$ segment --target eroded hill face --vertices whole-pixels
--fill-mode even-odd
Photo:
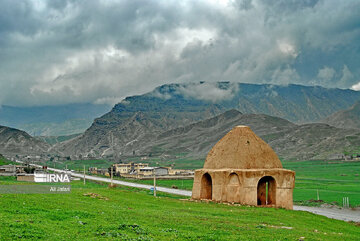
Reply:
[[[13,156],[18,155],[38,155],[47,153],[50,147],[50,145],[46,143],[36,139],[30,136],[30,135],[23,131],[8,127],[0,126],[0,153]]]
[[[255,133],[260,136],[280,133],[297,126],[296,125],[286,120],[279,118],[261,114],[243,114],[236,110],[231,110],[212,118],[165,132],[160,135],[149,145],[140,147],[142,148],[139,149],[145,153],[151,153],[154,155],[160,155],[162,152],[170,154],[179,153],[188,153],[192,156],[201,158],[205,157],[214,144],[218,141],[235,126],[240,125],[250,126]]]
[[[54,148],[65,155],[100,156],[110,156],[117,157],[121,155],[131,155],[134,153],[139,154],[138,146],[146,146],[154,141],[156,137],[165,131],[184,125],[198,121],[200,115],[208,118],[222,112],[217,108],[211,106],[203,111],[185,112],[134,112],[129,118],[127,113],[122,114],[121,112],[117,114],[113,113],[109,113],[106,117],[95,120],[93,125],[83,134],[69,141],[56,145]]]
[[[260,114],[243,114],[236,110],[231,110],[217,116],[182,127],[176,128],[163,132],[159,131],[150,133],[149,123],[142,119],[133,118],[123,126],[119,127],[121,132],[139,136],[142,130],[143,135],[139,138],[125,143],[120,141],[120,135],[115,140],[114,136],[107,136],[108,140],[106,148],[102,153],[103,157],[107,156],[114,157],[116,152],[121,153],[118,157],[122,155],[133,155],[134,150],[136,155],[141,155],[154,157],[159,156],[175,156],[180,153],[187,156],[187,158],[204,159],[212,147],[227,133],[235,126],[240,125],[250,126],[255,133],[257,135],[269,144],[280,157],[290,159],[326,158],[333,153],[341,153],[354,147],[360,146],[360,131],[340,129],[324,124],[313,124],[297,125],[281,118]],[[59,144],[62,148],[71,147],[75,151],[80,149],[78,145],[85,136],[81,136],[64,144]],[[94,150],[81,155],[91,154],[98,155]],[[101,138],[92,141],[100,143],[103,143]],[[138,132],[133,132],[136,125]],[[101,134],[105,137],[105,133]]]
[[[339,111],[331,115],[321,122],[323,122],[333,126],[340,128],[351,129],[360,129],[360,100],[353,105],[353,106],[348,109]]]
[[[284,86],[264,84],[250,84],[223,82],[216,83],[169,84],[158,87],[153,91],[144,95],[128,97],[123,101],[115,106],[110,113],[100,118],[115,116],[120,112],[127,113],[129,118],[135,112],[188,112],[201,111],[207,108],[212,104],[224,110],[236,109],[243,113],[260,113],[283,118],[296,123],[313,122],[323,119],[333,113],[340,110],[348,108],[356,102],[360,100],[360,92],[351,90],[335,89],[328,89],[317,86],[288,85]]]
[[[314,158],[326,158],[333,153],[342,153],[346,150],[354,150],[360,146],[360,131],[358,130],[336,128],[325,124],[313,124],[297,125],[281,118],[260,114],[242,114],[234,110],[231,110],[219,116],[190,125],[182,128],[179,128],[160,134],[157,139],[148,146],[138,147],[144,154],[151,153],[156,155],[182,153],[187,153],[188,157],[197,158],[204,158],[213,146],[227,133],[236,125],[244,125],[248,126],[261,138],[270,145],[281,158],[302,160]]]
[[[172,136],[172,132],[178,128],[191,128],[192,123],[196,123],[213,117],[231,109],[236,109],[243,113],[263,113],[281,117],[298,122],[307,122],[321,119],[340,109],[349,107],[353,103],[360,98],[360,93],[356,91],[294,85],[283,86],[244,84],[238,84],[224,82],[213,84],[202,83],[194,84],[178,84],[164,85],[145,95],[129,97],[115,106],[110,112],[95,120],[90,128],[86,130],[84,134],[66,142],[58,144],[54,148],[64,155],[75,155],[101,157],[111,156],[115,157],[126,155],[156,153],[185,151],[192,155],[203,156],[220,137],[235,125],[248,123],[240,123],[232,117],[221,116],[222,120],[219,127],[193,129],[183,135],[188,137],[179,142],[177,136]],[[250,118],[248,121],[251,127],[257,135],[268,135],[277,136],[277,129],[282,128],[293,132],[292,126],[286,129],[287,125],[298,126],[285,120],[263,115],[255,116],[245,115],[240,118]],[[277,150],[282,151],[292,134],[285,137],[279,136],[276,143],[282,147]],[[216,120],[210,119],[201,125],[209,125]],[[296,153],[290,155],[300,155]],[[164,143],[160,142],[166,139]],[[276,144],[273,148],[277,148]]]

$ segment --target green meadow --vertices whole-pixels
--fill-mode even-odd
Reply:
[[[72,191],[68,194],[0,194],[0,240],[16,240],[20,239],[31,240],[37,239],[56,240],[91,240],[100,239],[107,240],[111,239],[122,240],[281,240],[358,240],[360,233],[360,227],[355,224],[328,218],[305,212],[280,209],[233,206],[223,204],[192,202],[183,200],[178,197],[159,193],[159,197],[154,197],[146,190],[121,187],[110,188],[106,185],[101,183],[88,182],[84,186],[81,181],[72,182]],[[0,184],[4,185],[17,183],[19,185],[31,185],[27,183],[17,182],[11,177],[0,177]]]
[[[294,162],[288,161],[282,161],[284,168],[294,170],[296,173],[296,177],[294,193],[294,202],[298,204],[311,205],[318,205],[322,203],[310,202],[308,200],[316,200],[319,192],[319,199],[327,203],[341,206],[343,197],[349,197],[350,205],[353,206],[360,206],[360,161],[344,162],[346,161],[298,161]],[[191,190],[193,184],[193,180],[157,180],[157,185],[160,186]],[[131,180],[131,182],[135,182],[147,184],[153,184],[153,180]],[[125,181],[127,179],[120,179]]]
[[[350,205],[353,206],[360,206],[360,161],[317,161],[305,161],[289,162],[283,161],[284,168],[290,169],[296,171],[296,177],[294,193],[294,201],[298,203],[303,203],[308,206],[307,200],[313,199],[317,199],[317,193],[319,193],[319,199],[329,203],[336,204],[342,206],[342,197],[349,197]]]
[[[333,204],[341,206],[343,197],[349,197],[350,206],[360,206],[360,161],[325,161],[321,160],[293,161],[281,160],[284,168],[296,171],[296,177],[294,193],[294,202],[298,204],[309,205],[319,205],[322,203],[310,202],[308,200],[316,200],[319,193],[319,199],[327,203]],[[109,167],[112,163],[106,160],[70,160],[63,163],[56,163],[54,167],[61,168],[66,168],[66,164],[69,169],[77,170],[82,172],[84,164],[86,168],[96,166],[96,167],[105,168]],[[192,190],[193,180],[157,180],[157,185],[161,186]],[[186,168],[193,169],[202,167],[204,160],[194,160],[182,159],[176,161],[175,168]],[[173,161],[162,161],[159,159],[143,160],[143,162],[150,162],[151,165],[170,166]],[[121,180],[147,184],[153,184],[153,180],[130,180],[119,178]],[[135,158],[131,161],[141,162]],[[53,167],[53,164],[48,163],[49,166]]]
[[[107,160],[95,159],[93,160],[73,160],[59,161],[53,162],[55,161],[50,161],[42,163],[40,164],[42,165],[46,165],[49,167],[61,169],[65,169],[67,167],[68,169],[82,172],[85,165],[86,170],[90,167],[106,168],[110,167],[113,163]]]
[[[15,164],[5,158],[0,154],[0,167],[2,165],[13,164]]]

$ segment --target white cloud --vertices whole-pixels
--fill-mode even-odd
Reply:
[[[359,1],[353,0],[337,2],[333,1],[302,1],[224,0],[180,1],[172,0],[162,1],[134,0],[110,1],[60,1],[25,0],[20,4],[14,4],[12,0],[5,0],[0,2],[0,16],[4,20],[0,26],[0,103],[11,105],[22,105],[63,104],[75,102],[115,102],[126,96],[145,93],[162,84],[177,82],[197,82],[203,80],[211,82],[226,80],[234,82],[284,84],[290,83],[307,84],[311,83],[334,87],[349,87],[357,83],[360,72],[360,54],[357,50],[359,41]],[[200,93],[198,97],[210,101],[231,96],[231,91],[207,86],[209,93]],[[196,88],[187,93],[194,96]]]
[[[318,73],[316,77],[311,83],[316,85],[333,87],[333,81],[336,75],[336,70],[332,68],[327,66],[323,66],[322,68],[318,70]]]
[[[331,80],[334,76],[336,72],[334,69],[326,66],[324,66],[321,70],[320,68],[317,76],[317,77],[323,80],[327,81]]]
[[[287,68],[283,69],[278,68],[273,72],[272,77],[271,77],[274,82],[284,85],[292,83],[298,83],[300,78],[298,74],[295,69],[291,68],[288,66]]]
[[[155,97],[166,100],[170,99],[172,96],[168,93],[160,93],[160,92],[156,90],[151,93],[151,94]]]
[[[278,41],[278,46],[281,52],[287,55],[289,55],[293,57],[294,58],[296,58],[298,56],[298,52],[296,50],[295,46],[289,43],[290,42],[282,41]]]
[[[342,76],[339,83],[340,87],[349,88],[351,85],[352,79],[353,81],[354,76],[347,66],[348,65],[344,65],[343,68],[342,72]]]
[[[228,88],[222,88],[217,85],[217,83],[205,82],[199,84],[197,83],[184,86],[180,86],[179,91],[182,94],[186,97],[194,98],[199,100],[203,100],[213,102],[213,103],[225,100],[228,100],[234,97],[234,95],[238,90],[238,85],[231,83]]]
[[[360,91],[360,82],[358,82],[358,83],[352,86],[351,89],[356,91]]]
[[[105,98],[100,98],[94,101],[93,103],[96,104],[105,104],[114,105],[121,102],[124,98],[120,97],[103,97]]]

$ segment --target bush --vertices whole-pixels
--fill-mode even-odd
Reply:
[[[34,167],[25,167],[24,170],[26,173],[30,174],[34,173],[35,169]]]

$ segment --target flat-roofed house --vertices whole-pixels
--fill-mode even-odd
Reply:
[[[139,175],[149,176],[153,176],[154,174],[154,167],[144,167],[140,169],[137,173]]]
[[[138,173],[139,175],[150,176],[156,175],[157,176],[164,176],[169,174],[168,169],[169,168],[163,167],[143,167],[145,168],[141,168]]]
[[[138,171],[142,168],[148,167],[150,165],[146,163],[137,163],[129,162],[131,163],[126,163],[114,164],[115,170],[116,173],[123,174],[128,174],[134,172],[140,172]]]
[[[155,170],[155,175],[158,176],[164,176],[169,174],[169,172],[168,168],[164,167],[156,167]]]
[[[3,165],[1,166],[0,167],[0,176],[12,176],[16,175],[16,166],[14,165]]]

